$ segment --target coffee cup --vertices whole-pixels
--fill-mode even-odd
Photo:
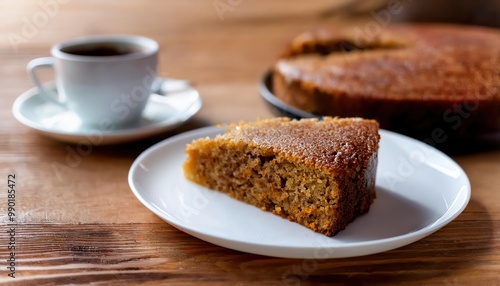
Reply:
[[[125,35],[104,35],[100,36],[91,36],[62,42],[53,46],[51,50],[52,57],[37,58],[28,63],[27,69],[33,81],[39,89],[39,95],[45,100],[64,107],[73,112],[80,118],[82,124],[114,126],[127,126],[139,120],[157,80],[157,68],[159,45],[153,40],[145,37]],[[49,67],[55,69],[55,81],[56,91],[47,89],[41,82],[36,72],[38,68]]]

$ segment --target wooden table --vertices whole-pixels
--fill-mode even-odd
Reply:
[[[0,77],[2,92],[0,99],[0,169],[4,184],[0,192],[0,262],[0,282],[18,285],[88,284],[156,284],[194,285],[201,283],[220,285],[252,284],[257,285],[287,284],[292,285],[316,285],[329,282],[342,284],[465,285],[500,285],[500,150],[453,157],[467,172],[472,184],[472,197],[467,208],[456,220],[434,234],[418,242],[392,251],[363,257],[312,261],[296,259],[281,259],[243,253],[219,247],[192,237],[168,225],[148,210],[134,197],[127,183],[127,174],[134,159],[151,145],[176,133],[220,122],[229,122],[273,116],[258,93],[258,82],[285,43],[299,32],[324,23],[346,23],[346,18],[338,16],[325,17],[325,10],[337,5],[339,1],[250,1],[223,0],[205,1],[137,1],[129,0],[95,1],[46,0],[37,1],[3,0],[0,4]],[[16,97],[33,86],[24,68],[30,59],[48,55],[50,46],[59,41],[85,35],[110,33],[138,34],[156,39],[161,44],[160,75],[188,79],[200,90],[205,105],[191,122],[177,130],[140,142],[116,146],[92,146],[89,155],[72,157],[75,146],[51,140],[20,124],[12,116],[11,107]],[[7,182],[9,174],[15,174],[16,203],[16,266],[15,279],[8,277],[9,241],[11,237],[7,207]]]

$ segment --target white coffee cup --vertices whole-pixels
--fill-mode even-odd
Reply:
[[[34,82],[40,90],[39,94],[46,100],[64,106],[75,113],[81,120],[83,124],[98,125],[102,124],[118,126],[126,126],[139,120],[147,102],[157,78],[157,68],[159,45],[153,40],[145,37],[122,35],[110,35],[108,36],[91,36],[67,41],[57,44],[50,49],[52,57],[38,58],[29,62],[27,69]],[[57,93],[45,88],[36,73],[37,69],[43,67],[54,67]]]

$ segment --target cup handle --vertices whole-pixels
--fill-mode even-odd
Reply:
[[[41,68],[54,68],[55,59],[51,57],[45,57],[43,58],[37,58],[30,61],[27,66],[27,70],[31,77],[33,81],[40,91],[40,96],[47,100],[55,103],[61,106],[65,106],[64,102],[61,101],[58,94],[52,91],[48,90],[44,87],[36,73],[36,69]]]

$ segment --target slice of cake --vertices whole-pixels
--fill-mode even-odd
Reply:
[[[313,119],[291,120],[287,118],[278,118],[234,125],[222,135],[218,135],[214,139],[206,138],[196,140],[187,146],[186,152],[188,157],[183,166],[186,178],[205,187],[228,194],[232,197],[301,224],[315,231],[331,236],[342,230],[359,215],[367,212],[375,197],[375,182],[379,136],[378,131],[379,126],[376,121],[357,118],[348,118],[342,119],[327,117],[322,120]]]

